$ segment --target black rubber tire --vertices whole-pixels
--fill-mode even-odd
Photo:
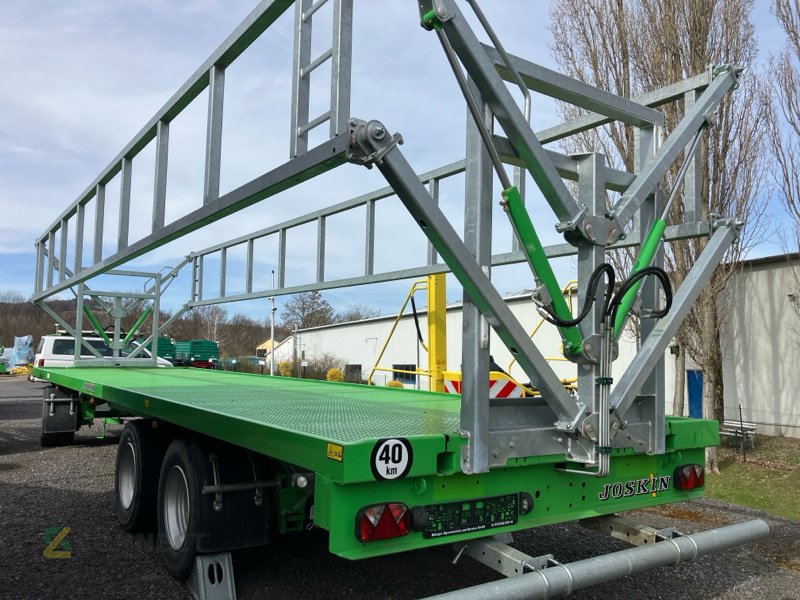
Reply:
[[[173,441],[166,450],[161,466],[158,489],[157,516],[159,543],[163,559],[170,574],[181,582],[187,580],[192,571],[197,553],[196,534],[198,530],[200,486],[196,467],[203,459],[202,454],[195,440],[180,438]],[[169,503],[170,493],[167,487],[170,482],[174,484],[176,479],[185,483],[186,502],[183,506],[186,524],[183,541],[179,544],[176,540],[171,540],[168,531],[168,523],[176,521],[168,516],[171,506],[175,503]],[[179,470],[183,475],[183,481],[179,477]]]
[[[74,432],[61,432],[57,433],[40,433],[40,443],[41,447],[57,447],[70,445],[74,440]]]
[[[149,419],[137,419],[128,421],[121,435],[117,451],[114,484],[114,505],[118,520],[124,530],[130,532],[153,532],[156,528],[156,514],[159,474],[165,447],[162,433],[153,428],[153,421]],[[134,459],[132,469],[130,462],[131,455]],[[121,469],[122,462],[128,467]],[[127,502],[123,501],[124,492]]]

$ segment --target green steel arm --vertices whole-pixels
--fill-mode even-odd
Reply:
[[[125,337],[123,341],[124,344],[127,345],[132,337],[137,333],[140,327],[147,318],[152,312],[152,305],[144,310],[141,316],[137,320],[132,327]]]
[[[666,221],[663,219],[658,219],[654,221],[644,241],[641,245],[639,253],[631,269],[630,275],[633,275],[645,267],[650,266],[657,251],[663,234],[666,227]],[[614,338],[618,339],[622,332],[628,314],[641,286],[642,280],[640,280],[624,296],[617,311],[614,326]]]
[[[548,292],[553,310],[558,317],[563,320],[569,320],[573,318],[551,266],[546,256],[540,240],[516,187],[512,186],[502,192],[504,207],[523,248],[528,262],[537,280],[543,284]],[[576,325],[568,327],[559,327],[565,342],[565,353],[574,355],[580,354],[582,346],[582,338]]]
[[[110,346],[111,345],[111,341],[99,322],[88,307],[89,306],[83,305],[83,311],[91,323],[94,328],[106,344]]]

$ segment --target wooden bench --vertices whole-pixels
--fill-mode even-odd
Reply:
[[[719,431],[720,435],[738,438],[740,445],[740,451],[744,450],[744,444],[749,440],[752,448],[754,448],[754,437],[756,433],[756,424],[752,423],[735,421],[725,421],[720,424]]]

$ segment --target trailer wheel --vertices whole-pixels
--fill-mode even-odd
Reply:
[[[170,575],[184,582],[191,573],[197,551],[195,536],[198,530],[200,485],[195,465],[201,464],[202,454],[194,440],[176,439],[170,445],[165,453],[161,468],[158,489],[158,509],[157,514],[159,541],[163,558]]]
[[[120,439],[117,452],[115,475],[115,508],[118,519],[123,529],[129,532],[154,531],[156,522],[156,507],[160,466],[164,451],[162,436],[153,429],[151,419],[138,419],[127,422]]]

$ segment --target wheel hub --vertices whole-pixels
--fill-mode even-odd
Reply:
[[[180,466],[173,465],[166,478],[165,487],[163,511],[165,530],[169,544],[173,550],[178,550],[184,545],[187,533],[189,516],[189,498],[188,485],[185,473]]]

